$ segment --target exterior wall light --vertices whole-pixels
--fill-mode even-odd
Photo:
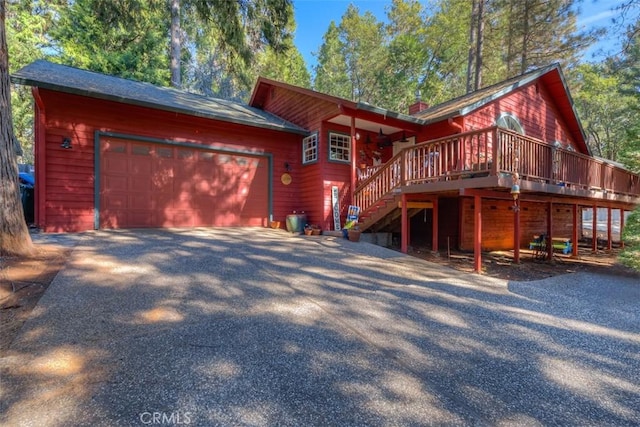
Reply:
[[[72,149],[72,145],[71,140],[69,137],[64,137],[62,142],[61,147],[65,149]]]

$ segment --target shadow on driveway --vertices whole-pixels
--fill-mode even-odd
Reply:
[[[462,273],[364,243],[354,243],[334,238],[297,236],[271,229],[193,229],[94,232],[69,240],[75,247],[71,258],[41,300],[5,358],[1,359],[0,423],[4,425],[146,425],[155,423],[202,425],[551,425],[637,425],[640,421],[640,336],[637,305],[640,285],[631,279],[576,274],[537,282],[513,283]]]

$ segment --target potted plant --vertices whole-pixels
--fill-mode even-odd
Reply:
[[[353,242],[357,242],[360,240],[361,232],[357,226],[348,230],[348,240],[352,241]]]

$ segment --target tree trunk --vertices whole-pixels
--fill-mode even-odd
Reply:
[[[30,255],[33,251],[33,246],[25,220],[20,198],[17,160],[14,144],[14,140],[11,109],[10,82],[7,45],[5,28],[6,8],[6,0],[0,0],[0,112],[0,160],[0,214],[0,255]]]
[[[473,0],[470,20],[469,33],[469,48],[467,70],[466,88],[466,92],[469,93],[473,91],[473,86],[472,82],[474,81],[473,77],[475,53],[475,45],[474,40],[476,33],[477,12],[478,0]]]
[[[513,72],[514,40],[513,40],[515,32],[514,29],[514,9],[513,0],[508,1],[507,24],[507,36],[506,38],[507,46],[506,65],[507,73],[506,77],[509,78],[513,77],[512,72]]]
[[[171,78],[171,86],[177,88],[181,88],[181,69],[180,65],[181,55],[180,26],[180,0],[170,0],[171,4],[171,50],[170,58]]]
[[[529,20],[530,4],[529,0],[524,0],[524,8],[522,20],[523,24],[523,28],[521,54],[520,73],[523,74],[526,72],[528,65],[528,48],[529,26]]]
[[[477,91],[482,85],[482,54],[484,33],[484,19],[483,15],[484,11],[484,0],[479,0],[477,8],[477,28],[475,60],[475,75],[474,90]]]

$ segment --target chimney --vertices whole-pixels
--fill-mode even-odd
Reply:
[[[421,93],[419,89],[415,92],[416,97],[416,101],[414,104],[410,105],[408,111],[410,116],[411,115],[415,115],[429,108],[429,104],[422,102],[421,97]]]

